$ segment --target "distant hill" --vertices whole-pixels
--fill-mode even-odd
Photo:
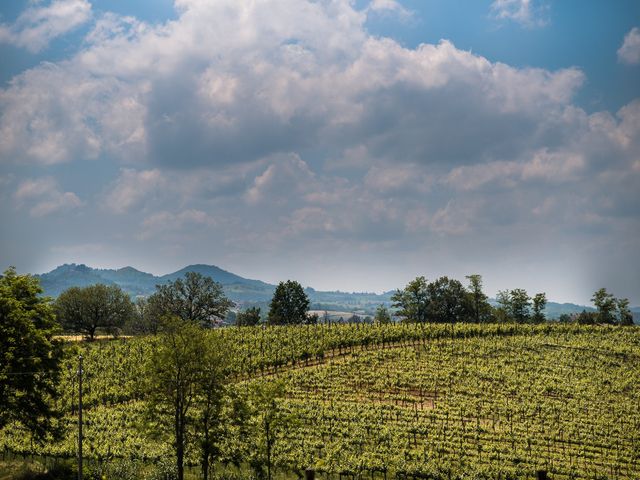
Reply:
[[[45,274],[37,275],[46,295],[56,297],[65,290],[75,286],[82,287],[99,283],[119,286],[132,297],[150,295],[154,293],[157,285],[166,284],[184,276],[188,272],[195,272],[211,278],[222,285],[226,295],[233,301],[243,306],[256,305],[266,309],[276,286],[259,280],[245,278],[212,265],[197,264],[185,267],[175,272],[160,276],[155,276],[129,266],[118,269],[95,269],[83,264],[64,264]],[[319,291],[307,286],[305,290],[311,301],[312,310],[330,311],[356,312],[360,315],[372,315],[379,304],[390,304],[393,291],[380,294],[363,292],[359,293],[352,293],[336,291]],[[546,311],[547,318],[556,318],[563,314],[579,313],[583,310],[593,311],[593,308],[574,304],[549,302]],[[632,311],[637,323],[640,318],[640,307],[633,307]]]
[[[269,301],[276,286],[261,281],[244,278],[215,266],[201,265],[191,265],[172,273],[161,276],[155,276],[149,273],[142,272],[132,267],[126,267],[119,269],[95,269],[83,264],[65,264],[45,274],[37,275],[46,295],[56,297],[71,286],[83,287],[99,283],[110,285],[116,284],[133,297],[150,295],[154,293],[157,285],[166,284],[184,276],[188,272],[195,272],[211,278],[215,281],[223,285],[226,294],[233,300],[237,302],[248,301]]]

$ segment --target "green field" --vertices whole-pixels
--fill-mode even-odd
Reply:
[[[274,463],[281,475],[293,478],[306,468],[313,468],[321,474],[359,478],[534,478],[536,470],[547,470],[550,478],[619,479],[640,479],[640,328],[563,325],[419,325],[397,324],[382,326],[363,325],[233,328],[210,331],[208,335],[222,335],[230,348],[229,364],[233,372],[230,389],[240,395],[259,382],[283,381],[284,393],[277,406],[287,420],[274,447]],[[133,338],[68,345],[85,356],[86,455],[104,461],[122,458],[143,464],[171,457],[171,443],[155,434],[153,422],[146,416],[143,363],[154,338]],[[28,436],[10,427],[0,433],[0,449],[23,454],[70,457],[75,453],[75,355],[70,355],[65,370],[59,407],[66,412],[63,424],[68,429],[64,440],[37,446]],[[242,461],[252,439],[230,434],[221,444],[219,472],[232,460]],[[193,453],[188,459],[194,464],[198,461]]]

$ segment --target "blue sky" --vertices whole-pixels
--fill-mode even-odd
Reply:
[[[533,293],[544,290],[552,300],[588,303],[591,293],[602,285],[640,305],[640,226],[640,2],[521,0],[469,1],[323,0],[203,1],[41,0],[0,4],[0,212],[5,227],[0,234],[0,263],[39,273],[69,261],[104,267],[131,266],[163,274],[189,263],[211,263],[249,277],[273,282],[291,277],[318,289],[385,290],[401,287],[416,276],[483,274],[488,293],[521,286]]]

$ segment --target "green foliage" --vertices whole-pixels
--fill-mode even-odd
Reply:
[[[374,323],[383,325],[391,323],[392,319],[388,309],[384,304],[380,304],[377,309],[374,318]]]
[[[186,272],[184,279],[180,278],[166,285],[158,285],[156,293],[149,297],[149,303],[156,318],[168,315],[177,317],[185,321],[193,322],[205,327],[209,327],[222,321],[233,304],[224,294],[222,286],[210,278],[195,272]]]
[[[629,308],[629,300],[625,298],[616,298],[604,288],[602,288],[593,293],[592,300],[597,309],[597,322],[607,324],[633,325],[633,316]]]
[[[98,329],[103,329],[116,337],[120,331],[135,315],[135,308],[128,295],[115,285],[98,284],[81,288],[73,287],[63,292],[55,302],[55,308],[59,321],[66,330],[84,334],[93,339]]]
[[[236,326],[254,326],[259,324],[261,319],[261,309],[258,307],[251,307],[242,312],[238,312],[236,316]]]
[[[208,480],[210,473],[210,467],[220,454],[220,438],[223,433],[223,411],[225,386],[229,370],[226,364],[227,353],[225,345],[219,336],[211,336],[205,339],[202,351],[202,356],[199,360],[200,372],[195,387],[196,396],[195,403],[197,410],[195,425],[195,433],[198,439],[203,476],[204,480]]]
[[[314,325],[196,330],[204,344],[224,344],[225,370],[230,370],[220,400],[214,456],[217,478],[227,478],[225,464],[241,478],[247,478],[249,462],[262,474],[267,474],[265,417],[269,417],[267,396],[254,393],[276,381],[282,386],[275,396],[275,413],[283,419],[271,445],[271,465],[280,473],[308,468],[363,478],[377,477],[402,478],[464,479],[532,478],[536,469],[546,467],[558,478],[639,478],[638,421],[640,417],[639,388],[640,329],[553,323],[539,324],[392,324]],[[149,396],[136,381],[146,375],[141,365],[159,348],[160,338],[145,337],[79,344],[86,370],[86,453],[94,457],[131,459],[146,466],[138,478],[150,478],[148,465],[169,460],[167,437],[143,437],[139,429],[142,424],[159,431],[161,422],[171,428],[168,406],[155,409],[152,425],[144,414]],[[32,446],[19,429],[8,428],[0,432],[0,448],[35,454],[74,455],[74,435],[71,431],[64,440]],[[203,392],[194,392],[184,462],[193,466],[202,464],[200,419]],[[73,422],[73,375],[62,376],[60,405],[67,413],[66,421]],[[166,473],[177,472],[173,461]]]
[[[488,302],[488,297],[483,291],[482,276],[478,274],[473,274],[465,277],[469,280],[468,292],[469,291],[473,322],[480,323],[488,322],[493,320],[492,309],[491,305]]]
[[[131,334],[155,334],[159,331],[161,323],[161,319],[164,313],[160,307],[158,297],[153,296],[148,298],[142,297],[137,298],[135,304],[135,310],[134,314],[130,319],[125,326],[125,332]]]
[[[427,280],[423,275],[411,281],[403,290],[397,290],[391,298],[393,303],[393,307],[397,309],[397,314],[402,317],[405,321],[410,322],[422,323],[428,321],[429,297],[429,293],[427,287]]]
[[[621,325],[633,325],[633,316],[629,308],[629,300],[625,298],[616,300],[617,313],[618,317],[618,323]]]
[[[545,293],[537,293],[532,300],[532,308],[533,312],[532,316],[532,320],[537,323],[542,323],[545,319],[544,310],[546,306],[547,302],[546,295]]]
[[[220,344],[208,342],[201,328],[194,322],[174,317],[165,317],[161,333],[157,338],[146,365],[148,400],[153,415],[160,420],[157,426],[163,426],[173,434],[173,443],[176,455],[176,467],[179,480],[183,480],[185,451],[187,447],[187,436],[195,430],[202,434],[201,451],[206,464],[213,454],[213,438],[215,423],[219,410],[219,399],[223,375]],[[203,403],[199,418],[195,419],[190,415],[201,398]]]
[[[428,319],[432,322],[439,322],[452,323],[466,321],[472,316],[472,305],[465,289],[461,283],[457,280],[443,276],[428,284],[427,288],[428,294]]]
[[[524,289],[517,288],[512,290],[499,291],[497,295],[497,300],[500,306],[499,308],[504,316],[504,319],[514,321],[518,323],[523,323],[528,322],[531,318],[531,314],[530,310],[531,306],[531,299]],[[538,301],[542,301],[543,297],[538,297]],[[546,306],[546,297],[544,303]]]
[[[287,429],[292,427],[292,418],[281,408],[281,403],[284,392],[284,383],[278,380],[268,380],[253,383],[253,388],[250,392],[250,398],[253,434],[252,436],[255,447],[249,461],[259,478],[264,477],[264,468],[266,468],[266,480],[271,480],[272,476],[274,450],[277,446],[278,439],[282,438]]]
[[[610,324],[614,324],[616,320],[615,318],[616,302],[616,298],[605,289],[607,288],[601,288],[594,293],[591,299],[598,311],[598,321],[601,323]]]
[[[307,323],[307,315],[310,303],[308,298],[301,285],[296,281],[289,280],[285,282],[280,282],[277,286],[270,304],[270,309],[268,315],[268,323],[271,325],[281,325],[302,324]]]
[[[54,400],[59,396],[56,387],[59,380],[63,356],[62,343],[53,338],[59,331],[49,299],[39,296],[42,291],[37,280],[29,275],[18,275],[14,268],[8,268],[0,278],[0,429],[13,421],[41,440],[55,428],[52,421],[56,416]]]

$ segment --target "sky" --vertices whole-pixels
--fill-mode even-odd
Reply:
[[[0,3],[0,267],[40,274],[66,262],[105,268],[130,266],[158,275],[195,263],[213,264],[243,276],[271,282],[294,279],[320,290],[386,291],[402,287],[419,274],[431,279],[481,273],[489,296],[503,289],[524,288],[531,294],[544,291],[551,301],[589,304],[592,293],[602,287],[640,306],[640,3],[635,0],[174,0],[26,0]]]

